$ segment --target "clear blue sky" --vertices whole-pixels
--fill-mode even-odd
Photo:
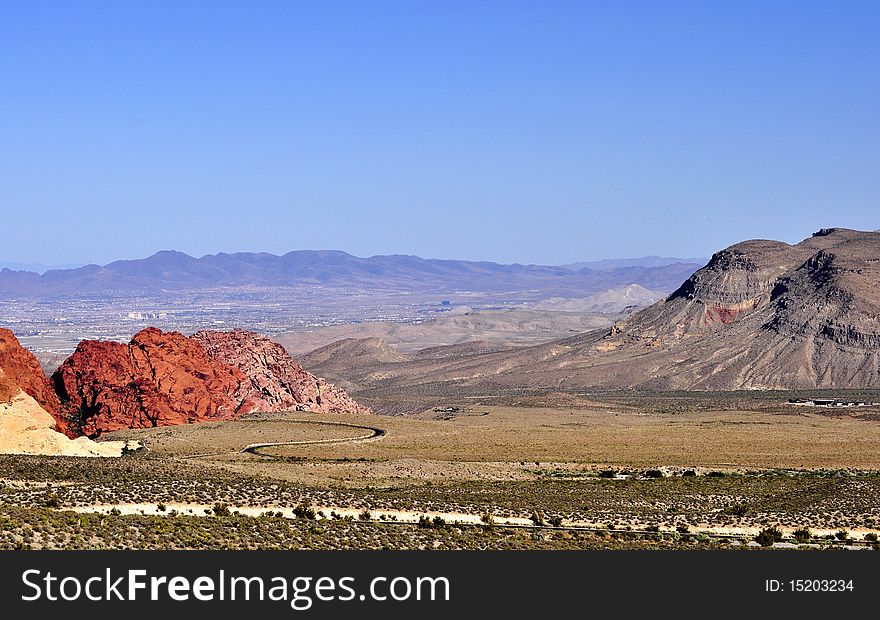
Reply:
[[[0,204],[3,226],[0,260],[45,263],[108,261],[174,248],[194,255],[238,250],[280,252],[308,248],[342,249],[361,256],[384,253],[542,263],[651,254],[699,256],[748,237],[796,240],[825,225],[880,229],[880,2],[796,1],[416,2],[53,2],[0,0]]]

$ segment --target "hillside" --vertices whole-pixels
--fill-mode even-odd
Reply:
[[[468,308],[455,308],[432,319],[413,324],[390,321],[366,321],[285,333],[274,337],[293,355],[301,355],[341,340],[372,338],[380,339],[386,346],[404,355],[415,353],[426,348],[481,341],[489,343],[493,349],[532,345],[567,337],[602,327],[609,327],[634,309],[628,307],[626,312],[617,312],[606,314],[583,311],[565,311],[530,309],[492,310],[473,311]],[[580,300],[570,300],[571,304],[579,304]],[[379,361],[403,361],[387,359]]]
[[[668,390],[724,390],[794,388],[880,388],[880,233],[828,228],[795,245],[765,240],[745,241],[718,252],[668,297],[611,327],[544,344],[507,351],[378,365],[355,371],[351,380],[360,385],[401,389],[409,385],[444,381],[476,386],[481,384],[570,389],[590,387],[611,387]]]

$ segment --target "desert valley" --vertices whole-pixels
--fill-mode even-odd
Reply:
[[[329,548],[510,549],[836,547],[877,548],[880,520],[880,233],[828,228],[797,244],[748,240],[715,253],[703,266],[686,261],[616,266],[525,267],[451,261],[356,259],[335,252],[276,260],[269,256],[184,259],[177,255],[38,275],[4,270],[0,275],[2,303],[11,320],[0,333],[0,544],[7,548]],[[70,291],[114,297],[114,333],[95,332],[94,322],[74,319],[44,325],[33,310],[57,293],[69,304],[89,304]],[[271,329],[253,310],[267,294],[296,298],[299,289],[322,301],[307,314],[298,305],[273,304]],[[166,306],[130,317],[123,299],[161,299],[160,290],[178,290]],[[345,291],[356,289],[365,309],[353,318]],[[175,303],[202,309],[174,326]],[[405,308],[405,316],[387,316],[382,308]]]

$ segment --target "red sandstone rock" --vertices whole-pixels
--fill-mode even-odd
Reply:
[[[97,341],[83,341],[52,377],[60,402],[60,418],[74,433],[92,436],[118,429],[162,426],[234,418],[255,411],[281,411],[299,409],[330,413],[345,412],[368,413],[369,409],[361,407],[344,392],[303,370],[286,352],[281,345],[251,332],[201,332],[190,338],[176,332],[163,332],[155,328],[148,328],[135,335],[129,344]]]
[[[304,370],[286,351],[282,345],[252,332],[241,330],[235,330],[230,332],[204,331],[196,333],[192,338],[201,344],[211,357],[241,371],[247,379],[241,386],[237,394],[242,412],[259,411],[283,411],[301,409],[325,413],[372,413],[368,408],[360,406],[342,390]]]
[[[52,376],[71,426],[86,435],[96,436],[103,432],[121,429],[171,425],[237,417],[239,402],[234,395],[245,378],[239,371],[210,358],[200,344],[178,332],[164,333],[154,328],[148,328],[135,335],[129,344],[85,340]]]
[[[11,399],[21,392],[21,389],[13,382],[6,378],[1,369],[0,370],[0,404],[8,403]]]
[[[60,402],[51,384],[42,369],[36,357],[29,351],[22,346],[12,332],[8,329],[0,328],[0,367],[3,371],[7,388],[4,392],[9,391],[11,385],[17,386],[33,398],[58,421],[60,417]],[[57,430],[76,436],[66,425],[59,421],[57,425]]]

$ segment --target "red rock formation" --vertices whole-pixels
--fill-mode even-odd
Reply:
[[[22,346],[12,332],[8,329],[0,328],[0,368],[5,376],[5,383],[17,386],[35,400],[48,412],[58,420],[60,412],[60,402],[36,357],[29,351]],[[56,427],[59,431],[76,436],[65,424],[59,422]]]
[[[84,340],[52,377],[71,426],[89,436],[119,429],[171,425],[237,417],[239,400],[234,396],[245,377],[237,370],[210,358],[199,343],[177,332],[164,333],[154,328],[148,328],[135,335],[129,344]]]
[[[5,377],[5,376],[0,368],[0,404],[7,403],[21,391],[17,385]]]
[[[201,344],[211,357],[241,371],[247,379],[241,386],[236,396],[241,400],[241,412],[260,411],[281,411],[301,409],[325,413],[371,413],[368,408],[360,406],[342,390],[304,370],[286,351],[282,345],[258,334],[242,330],[235,330],[230,332],[204,331],[196,333],[192,338]]]
[[[232,418],[254,411],[282,411],[302,408],[319,412],[370,412],[356,404],[345,392],[306,372],[288,355],[281,345],[251,332],[201,332],[190,338],[176,332],[163,332],[155,328],[148,328],[135,335],[129,344],[85,340],[51,377],[61,402],[59,418],[74,432],[93,437],[112,430],[172,425]]]

